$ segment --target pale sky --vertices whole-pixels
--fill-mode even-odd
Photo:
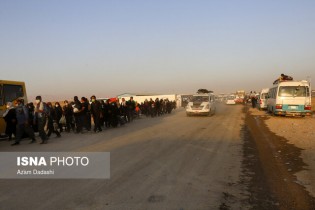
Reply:
[[[283,72],[298,80],[305,79],[309,76],[315,81],[315,0],[210,0],[154,0],[51,0],[0,0],[0,79],[25,81],[29,96],[41,95],[58,99],[71,98],[75,95],[89,97],[94,94],[98,97],[112,97],[122,93],[194,93],[200,88],[213,90],[217,93],[228,93],[243,89],[247,91],[256,90],[271,86],[272,82]]]

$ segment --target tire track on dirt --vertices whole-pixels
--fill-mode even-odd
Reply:
[[[298,171],[302,170],[305,164],[300,157],[301,153],[301,150],[293,145],[287,143],[287,140],[272,133],[266,126],[263,119],[258,117],[253,116],[248,112],[247,108],[243,108],[246,115],[246,124],[243,129],[243,133],[245,141],[244,148],[244,162],[243,160],[244,173],[248,175],[251,179],[249,182],[249,190],[251,194],[248,202],[253,205],[255,209],[306,210],[315,209],[315,199],[309,195],[303,186],[297,184],[294,174]]]

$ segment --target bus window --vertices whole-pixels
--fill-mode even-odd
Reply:
[[[11,102],[20,97],[24,97],[23,88],[21,85],[12,85],[4,84],[3,87],[2,94],[3,94],[2,96],[4,100],[4,103]]]
[[[190,101],[193,102],[209,102],[209,96],[193,96],[192,100]]]
[[[261,99],[267,99],[267,97],[268,93],[262,93],[261,95]]]
[[[279,96],[286,97],[304,97],[309,96],[309,91],[308,87],[304,86],[283,86],[279,88]]]

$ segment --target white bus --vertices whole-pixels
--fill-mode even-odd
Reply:
[[[267,99],[269,91],[269,88],[265,88],[261,90],[259,97],[259,108],[260,110],[264,110],[267,109]]]
[[[215,106],[215,95],[212,93],[205,93],[203,94],[197,94],[193,95],[186,107],[186,114],[187,116],[196,115],[203,115],[210,116],[214,114],[215,112],[216,107]]]
[[[311,103],[310,84],[307,80],[300,81],[282,81],[276,84],[269,90],[267,104],[267,111],[274,115],[291,116],[300,116],[311,115]]]

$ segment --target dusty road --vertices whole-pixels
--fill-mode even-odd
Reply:
[[[211,117],[186,117],[184,110],[178,110],[170,115],[157,118],[140,119],[123,127],[107,130],[101,133],[71,134],[64,134],[62,138],[58,139],[51,138],[48,145],[30,145],[25,142],[16,147],[11,147],[8,142],[0,142],[0,151],[100,151],[111,152],[111,178],[107,180],[0,180],[0,209],[131,209],[175,209],[179,210],[196,209],[285,209],[288,200],[292,201],[292,209],[297,206],[301,209],[313,209],[313,198],[309,196],[301,186],[294,183],[294,190],[289,197],[284,195],[282,188],[282,182],[273,188],[276,178],[275,174],[266,174],[266,170],[272,169],[275,173],[279,172],[277,164],[268,159],[271,149],[259,144],[252,134],[258,132],[260,127],[242,106],[227,106],[223,104],[218,104],[216,114]],[[300,193],[300,197],[294,200],[291,196],[295,193]],[[283,190],[291,190],[292,184],[287,184]],[[274,135],[265,128],[262,132]],[[270,168],[266,167],[266,162],[270,161]],[[262,141],[271,136],[263,136]],[[300,159],[299,165],[304,163]],[[284,175],[291,175],[288,171]]]

